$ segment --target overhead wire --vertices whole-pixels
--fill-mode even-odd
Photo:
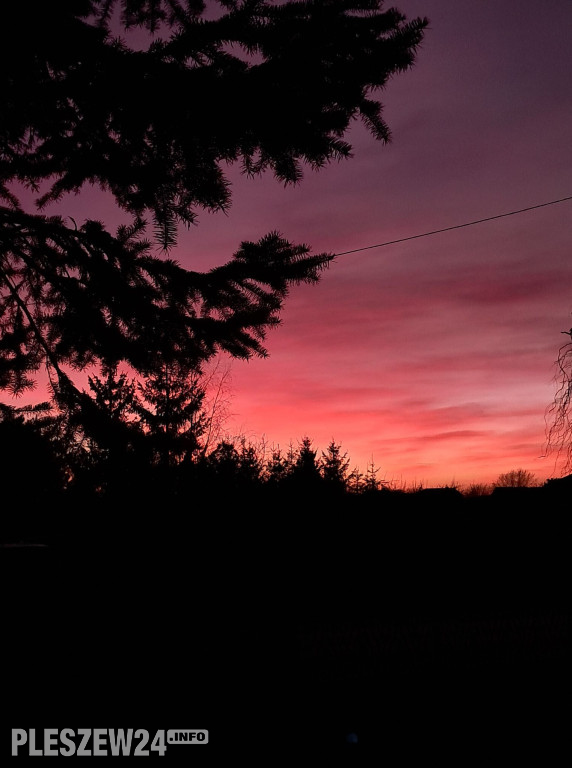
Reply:
[[[337,253],[333,256],[341,256],[400,243],[433,235],[453,230],[471,226],[506,217],[512,216],[533,210],[572,200],[572,196],[568,196],[562,198],[504,213],[447,227],[375,244],[361,247]]]

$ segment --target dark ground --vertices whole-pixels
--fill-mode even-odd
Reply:
[[[5,733],[14,728],[206,728],[211,742],[192,753],[193,764],[221,764],[221,758],[250,758],[250,764],[274,765],[280,757],[314,755],[318,761],[373,759],[394,766],[433,762],[443,765],[515,765],[525,758],[528,764],[568,765],[571,704],[570,523],[565,505],[544,502],[532,509],[504,499],[459,506],[373,511],[277,510],[274,516],[239,511],[173,536],[94,546],[4,549],[2,553]],[[167,759],[187,748],[171,747]]]

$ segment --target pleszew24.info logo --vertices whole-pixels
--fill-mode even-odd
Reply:
[[[45,729],[37,735],[35,729],[24,729],[12,728],[12,756],[132,756],[148,756],[155,755],[164,756],[169,745],[192,744],[208,744],[208,730],[190,730],[178,729],[166,730],[157,730],[153,735],[146,729],[52,729]]]

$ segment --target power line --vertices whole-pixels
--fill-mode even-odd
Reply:
[[[341,256],[390,245],[433,235],[490,221],[510,216],[572,200],[572,196],[568,196],[563,198],[505,213],[492,216],[485,218],[426,232],[410,236],[350,250],[334,254],[336,256]]]

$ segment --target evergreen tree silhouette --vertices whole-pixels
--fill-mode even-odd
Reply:
[[[379,480],[378,477],[379,468],[375,466],[375,463],[372,456],[370,461],[367,465],[365,476],[364,475],[362,488],[364,493],[368,493],[372,494],[381,489],[382,487],[386,488],[387,484],[384,482]]]
[[[141,467],[150,456],[144,445],[143,434],[140,424],[135,418],[138,401],[135,381],[128,378],[125,372],[119,372],[116,364],[108,365],[103,364],[100,370],[101,376],[95,375],[88,377],[89,388],[93,393],[93,408],[89,413],[91,420],[86,423],[87,407],[82,408],[79,427],[88,429],[84,437],[88,447],[90,483],[101,491],[105,490],[109,493],[127,489],[137,485]]]
[[[321,474],[325,482],[328,489],[335,492],[341,492],[347,489],[348,470],[350,463],[347,453],[341,454],[341,445],[332,440],[327,447],[326,452],[322,451],[322,455],[320,465]]]
[[[137,386],[142,399],[135,402],[133,407],[143,426],[153,447],[154,463],[165,468],[176,466],[185,460],[190,461],[200,446],[200,439],[207,426],[207,420],[202,408],[205,393],[196,376],[185,368],[175,364],[165,364],[158,370],[150,373],[144,381]]]
[[[332,0],[325,2],[220,2],[220,15],[206,17],[204,4],[195,0],[78,0],[54,3],[20,2],[3,7],[3,26],[12,43],[0,49],[0,83],[4,100],[0,124],[0,269],[0,387],[16,395],[32,387],[39,369],[46,365],[58,405],[80,409],[91,404],[80,397],[70,372],[92,366],[126,364],[143,376],[159,358],[166,366],[177,364],[192,370],[221,350],[240,358],[266,354],[265,333],[280,322],[280,311],[292,285],[317,281],[333,255],[311,254],[308,245],[292,245],[277,231],[241,245],[227,263],[203,273],[186,270],[167,253],[177,242],[178,227],[194,224],[199,210],[226,211],[232,199],[224,169],[235,162],[251,177],[270,171],[281,183],[298,183],[305,165],[318,170],[332,160],[351,157],[351,146],[344,137],[355,118],[363,121],[376,139],[387,142],[391,136],[373,92],[383,88],[392,76],[411,67],[428,21],[409,20],[393,8],[383,12],[378,0]],[[80,223],[41,211],[92,184],[109,193],[128,220],[112,235],[101,222],[88,219]],[[116,10],[124,32],[138,26],[149,32],[150,44],[136,49],[118,36],[112,22]],[[19,191],[23,186],[37,194],[37,212],[25,212]],[[145,233],[149,223],[163,252],[158,255]]]
[[[289,474],[289,487],[301,496],[308,495],[310,497],[323,488],[323,480],[320,470],[319,462],[317,458],[317,450],[312,448],[312,440],[308,437],[304,437],[301,441],[297,452],[295,461]]]
[[[264,462],[257,448],[254,444],[248,442],[243,436],[240,440],[239,461],[240,474],[243,482],[251,487],[260,487],[262,480]]]
[[[284,455],[281,449],[278,447],[272,450],[270,456],[265,466],[265,482],[269,488],[275,490],[279,488],[288,476],[292,469],[293,464],[288,455]]]

